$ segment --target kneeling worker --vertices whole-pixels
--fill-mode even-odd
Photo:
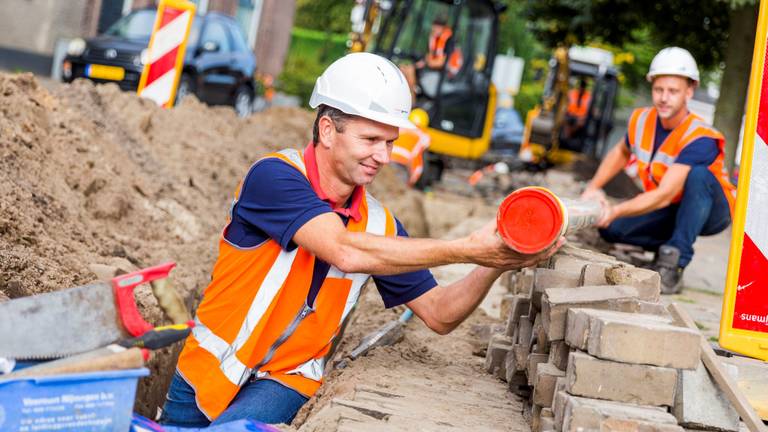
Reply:
[[[230,208],[229,220],[223,231],[211,281],[196,312],[196,326],[182,349],[161,418],[162,423],[195,428],[247,418],[267,423],[290,423],[301,406],[321,387],[326,355],[371,274],[386,307],[406,304],[429,328],[443,335],[455,329],[479,304],[502,271],[534,265],[555,251],[526,256],[509,249],[497,236],[495,220],[461,240],[410,239],[399,221],[364,189],[390,159],[391,148],[400,128],[414,127],[407,119],[411,108],[410,90],[399,68],[386,59],[369,53],[355,53],[337,60],[318,78],[309,104],[317,110],[312,141],[302,151],[289,149],[268,155],[253,164],[240,184]],[[427,268],[446,264],[469,262],[479,265],[463,279],[447,286],[439,286]]]
[[[625,139],[608,152],[583,194],[583,198],[602,197],[602,187],[624,168],[633,153],[638,161],[638,173],[645,191],[634,198],[614,206],[606,205],[604,216],[599,223],[601,236],[607,241],[632,244],[657,252],[654,267],[661,274],[663,294],[681,292],[683,270],[690,262],[694,254],[693,245],[698,235],[714,235],[726,229],[730,223],[735,197],[735,187],[730,183],[724,160],[724,136],[686,108],[699,81],[699,72],[695,61],[687,50],[676,47],[662,49],[653,59],[647,78],[651,84],[653,107],[637,109],[631,114]]]

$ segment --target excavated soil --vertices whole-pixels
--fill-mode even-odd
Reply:
[[[31,74],[0,74],[0,301],[62,289],[168,261],[179,264],[172,274],[175,287],[193,310],[208,280],[217,251],[217,239],[226,217],[227,205],[237,184],[252,163],[267,152],[287,147],[302,148],[309,140],[313,113],[300,109],[275,108],[240,120],[229,107],[208,107],[192,99],[169,111],[110,85],[96,86],[85,80],[44,90]],[[370,190],[394,211],[413,235],[427,235],[422,194],[406,189],[392,171],[384,170]],[[137,412],[151,417],[162,402],[176,354],[171,349],[156,352],[149,366],[153,375],[141,382],[136,405]],[[148,287],[137,288],[137,301],[145,318],[154,325],[166,322]]]

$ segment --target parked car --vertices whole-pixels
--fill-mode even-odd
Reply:
[[[183,68],[176,96],[177,103],[189,94],[195,94],[199,100],[212,105],[232,105],[239,116],[248,116],[252,111],[256,87],[254,79],[256,60],[235,20],[225,15],[217,13],[209,13],[203,16],[197,15],[193,21],[189,36]],[[115,23],[103,34],[87,40],[75,39],[70,42],[62,67],[63,81],[70,82],[77,78],[86,78],[98,83],[115,82],[124,90],[133,91],[137,89],[147,54],[147,49],[156,14],[156,9],[140,9],[125,15]]]

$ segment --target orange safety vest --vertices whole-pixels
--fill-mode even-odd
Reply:
[[[452,30],[446,27],[439,35],[429,38],[429,51],[428,55],[433,58],[444,60],[446,54],[445,51],[448,40],[452,37]],[[458,46],[455,45],[448,60],[447,69],[451,74],[457,74],[461,68],[463,61],[461,51]]]
[[[401,129],[398,139],[394,141],[391,156],[391,162],[404,166],[408,171],[408,184],[412,186],[416,183],[423,172],[424,162],[424,152],[428,149],[430,142],[430,135],[418,128],[415,129]]]
[[[568,102],[567,113],[575,117],[586,117],[590,102],[591,102],[591,92],[588,90],[584,90],[583,94],[579,95],[580,89],[573,89],[568,92]]]
[[[705,122],[698,116],[691,113],[675,128],[670,133],[653,155],[653,151],[657,118],[657,112],[655,108],[640,108],[635,110],[630,117],[628,131],[629,144],[637,159],[638,174],[643,184],[645,192],[656,189],[664,175],[684,148],[697,139],[704,137],[712,138],[717,142],[719,153],[714,162],[708,167],[722,187],[730,208],[732,216],[734,207],[736,194],[736,187],[730,182],[724,161],[724,152],[725,140],[723,135]],[[672,201],[679,202],[682,197],[682,192]]]
[[[254,375],[259,379],[273,379],[308,397],[312,396],[322,383],[324,360],[344,320],[357,301],[362,288],[369,278],[369,274],[346,274],[332,265],[312,306],[306,304],[313,275],[315,256],[300,246],[290,252],[282,249],[272,238],[252,248],[241,248],[227,242],[224,229],[219,244],[219,256],[214,267],[211,281],[197,310],[193,332],[187,339],[178,361],[177,370],[194,390],[198,408],[212,421],[227,408],[242,386]],[[361,220],[350,219],[347,226],[349,231],[391,236],[397,235],[395,221],[391,213],[367,192],[360,205]],[[276,157],[307,175],[302,153],[289,149],[268,155],[259,161]],[[237,203],[242,181],[230,208]]]

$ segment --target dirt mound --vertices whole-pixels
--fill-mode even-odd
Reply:
[[[86,80],[58,87],[52,93],[42,88],[31,74],[12,75],[0,74],[0,297],[16,298],[86,283],[112,271],[127,271],[172,260],[179,264],[172,277],[191,308],[208,282],[217,249],[216,239],[225,220],[227,204],[235,187],[252,162],[269,151],[287,147],[301,148],[308,142],[313,113],[301,109],[275,108],[242,120],[229,107],[210,108],[190,98],[174,110],[163,110],[133,94],[122,92],[114,85],[95,86]],[[421,196],[397,183],[394,174],[386,170],[371,191],[394,210],[414,235],[427,232],[414,222],[424,222]],[[162,402],[173,359],[170,352],[162,352],[149,364],[153,375],[142,382],[136,409],[146,415],[154,415],[155,407]],[[157,325],[163,317],[147,287],[139,289],[136,296],[146,318]]]

